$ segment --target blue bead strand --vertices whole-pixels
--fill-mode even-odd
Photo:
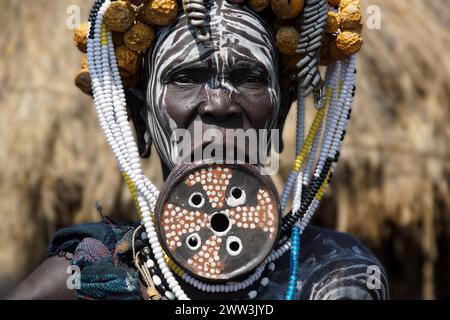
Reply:
[[[291,240],[291,244],[290,267],[290,273],[289,280],[288,289],[285,295],[285,300],[293,300],[296,298],[296,294],[298,278],[298,273],[300,246],[300,229],[297,225],[292,228]]]

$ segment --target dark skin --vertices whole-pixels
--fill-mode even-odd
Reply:
[[[268,71],[264,65],[259,64],[246,48],[234,43],[228,48],[222,48],[222,51],[227,51],[229,59],[238,58],[234,55],[240,54],[249,56],[248,60],[242,60],[235,64],[230,63],[228,68],[223,71],[223,77],[213,63],[214,50],[203,62],[188,66],[182,70],[170,72],[162,79],[167,88],[167,94],[162,107],[176,123],[178,128],[189,128],[193,121],[199,120],[205,123],[219,127],[250,129],[263,129],[274,107],[270,101],[268,90]],[[218,64],[224,64],[222,57],[218,55]],[[216,78],[224,84],[211,84]]]

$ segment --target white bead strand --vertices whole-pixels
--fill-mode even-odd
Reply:
[[[93,92],[102,128],[117,160],[119,164],[119,168],[129,175],[131,180],[137,188],[138,200],[138,205],[146,222],[145,226],[150,237],[152,250],[156,258],[162,250],[157,238],[153,237],[154,227],[151,219],[146,219],[150,217],[150,207],[146,200],[147,197],[151,202],[153,207],[156,200],[153,193],[156,188],[152,188],[152,184],[145,179],[140,164],[136,144],[132,137],[126,114],[126,110],[125,97],[120,77],[118,77],[116,66],[114,62],[110,66],[110,61],[115,61],[115,55],[113,50],[109,50],[108,46],[100,44],[101,38],[103,14],[111,3],[107,0],[100,9],[95,24],[95,32],[94,41],[88,41],[90,47],[88,60],[95,85]],[[187,299],[187,297],[174,278],[164,259],[158,259],[158,264],[171,289],[178,299]],[[111,42],[111,35],[108,33],[109,42]],[[141,195],[146,194],[145,198]]]

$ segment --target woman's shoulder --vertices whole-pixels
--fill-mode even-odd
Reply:
[[[374,254],[352,235],[316,227],[311,225],[305,231],[302,238],[300,278],[304,280],[302,286],[303,291],[307,294],[309,299],[388,299],[387,277],[383,267]]]
[[[312,253],[306,255],[310,256],[313,254],[316,256],[325,256],[329,259],[335,259],[358,258],[370,260],[377,263],[378,261],[371,251],[362,244],[359,240],[349,233],[345,233],[310,225],[305,230],[302,236],[302,249],[304,253]]]

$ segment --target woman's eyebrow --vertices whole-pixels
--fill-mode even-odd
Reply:
[[[258,73],[265,74],[269,73],[265,65],[261,62],[257,60],[239,60],[231,65],[230,67],[231,71],[236,71],[247,70],[252,72],[253,73]]]
[[[189,71],[191,72],[197,70],[201,71],[208,70],[211,68],[205,61],[199,61],[195,62],[187,62],[177,65],[173,66],[172,68],[167,70],[166,75],[170,75],[184,71]]]
[[[211,61],[211,57],[214,51],[205,51],[200,53],[200,55],[192,58],[179,55],[172,63],[162,70],[163,77],[171,74],[185,70],[202,69],[208,69],[212,65]]]

